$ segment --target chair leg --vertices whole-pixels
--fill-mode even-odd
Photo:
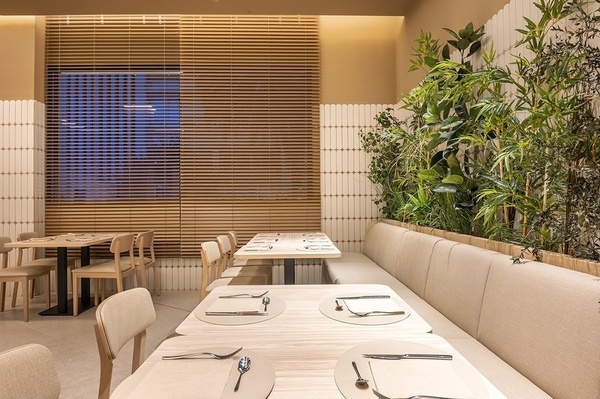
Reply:
[[[147,289],[148,289],[148,284],[146,270],[143,266],[141,268],[140,266],[141,276],[141,286]],[[137,270],[135,274],[136,276],[137,274]]]
[[[23,321],[28,322],[29,318],[29,293],[27,289],[25,288],[28,286],[27,281],[25,278],[23,281],[22,298],[23,296],[24,319],[25,320]]]
[[[5,307],[5,298],[6,286],[6,282],[2,282],[0,286],[0,312],[3,312]]]
[[[11,306],[12,308],[16,307],[16,299],[18,292],[18,285],[19,283],[15,281],[13,284],[13,293],[11,302]]]
[[[137,272],[134,272],[132,275],[134,288],[136,288],[138,287]],[[147,286],[144,286],[144,288],[148,289]],[[144,272],[144,277],[145,275],[145,270]]]
[[[102,280],[95,278],[97,279],[93,279],[94,283],[94,305],[98,307],[99,301],[98,302],[99,297],[99,292],[100,286],[99,288],[100,282]]]
[[[158,266],[155,265],[154,268],[154,281],[155,289],[157,293],[157,296],[160,296],[160,282]]]
[[[73,316],[77,316],[78,314],[78,302],[79,304],[78,295],[79,297],[78,288],[78,277],[72,274],[72,283],[73,299],[72,304],[73,302]]]
[[[36,279],[35,278],[31,280],[30,287],[30,298],[32,299],[34,298],[35,284]]]
[[[118,278],[116,279],[117,287],[117,292],[122,292],[123,290],[123,280],[122,278]]]

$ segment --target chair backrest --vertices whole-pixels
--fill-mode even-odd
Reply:
[[[25,260],[23,257],[25,252],[29,251],[29,260],[27,261],[32,261],[37,259],[37,248],[26,247],[18,248],[18,255],[17,264],[18,266],[22,265]],[[36,232],[22,232],[17,235],[17,241],[23,241],[28,240],[32,238],[39,238],[40,234]]]
[[[121,254],[129,251],[129,258],[132,266],[134,263],[135,256],[134,253],[134,244],[135,234],[122,234],[114,237],[111,243],[110,250],[114,255],[115,264],[117,265],[117,270],[119,274],[122,269],[121,264]]]
[[[135,245],[138,249],[139,262],[143,264],[145,263],[144,258],[146,258],[146,250],[149,250],[149,254],[150,262],[145,262],[150,264],[155,262],[154,241],[154,231],[150,230],[138,234],[135,240]]]
[[[228,235],[217,235],[217,241],[222,257],[219,272],[219,277],[223,271],[229,267],[231,267],[233,263],[233,257],[231,243]]]
[[[53,359],[50,350],[43,345],[35,344],[28,344],[0,353],[0,398],[5,399],[54,399],[59,398],[61,390],[60,384]]]
[[[216,241],[209,241],[201,244],[201,254],[203,267],[202,268],[202,277],[200,297],[202,300],[206,295],[206,290],[208,286],[216,277],[216,273],[222,258],[221,252]]]
[[[11,238],[4,236],[0,236],[0,253],[2,253],[2,268],[4,268],[8,267],[8,256],[9,252],[14,248],[12,248],[7,247],[4,245],[11,242]]]
[[[101,372],[99,394],[98,398],[109,398],[112,375],[112,365],[123,346],[133,338],[134,344],[132,367],[132,374],[144,360],[144,353],[146,330],[155,322],[156,314],[149,290],[140,287],[127,290],[113,295],[101,303],[96,310],[96,322],[95,329],[101,364]]]

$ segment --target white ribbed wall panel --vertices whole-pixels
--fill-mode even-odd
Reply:
[[[390,104],[321,104],[321,161],[322,229],[342,251],[361,251],[367,223],[379,217],[378,207],[373,202],[377,195],[377,190],[368,178],[369,165],[370,159],[361,148],[359,132],[367,131],[376,125],[375,115],[389,108],[395,108]]]
[[[0,210],[0,235],[9,237],[14,241],[19,233],[27,231],[37,231],[43,234],[45,229],[44,218],[44,210],[45,198],[44,189],[45,157],[45,105],[33,100],[6,100],[0,102],[0,153],[2,157],[0,174],[1,178],[0,183],[1,187],[0,194],[1,203]],[[12,251],[9,261],[12,266],[16,265],[16,251]]]

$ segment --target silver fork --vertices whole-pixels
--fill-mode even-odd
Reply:
[[[210,356],[215,359],[222,360],[227,359],[232,357],[243,349],[243,346],[230,353],[222,355],[210,352],[198,352],[190,353],[175,355],[166,355],[161,358],[164,360],[171,360],[186,359],[195,358],[199,356]]]
[[[229,295],[219,296],[219,298],[232,298],[241,297],[258,298],[262,297],[268,293],[269,292],[268,290],[261,294],[251,294],[245,293]]]
[[[384,314],[393,315],[395,314],[398,315],[406,313],[403,311],[379,311],[359,312],[355,312],[349,309],[348,309],[350,313],[360,317],[364,317],[373,314]]]
[[[460,399],[458,398],[453,398],[437,396],[427,395],[415,395],[405,398],[397,398],[400,399]],[[376,396],[381,399],[393,399],[395,398],[390,398],[380,393],[374,389],[372,389],[372,390],[375,395]]]

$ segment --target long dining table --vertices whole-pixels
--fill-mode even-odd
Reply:
[[[43,316],[64,315],[72,315],[72,305],[68,299],[68,261],[67,257],[69,249],[80,249],[81,266],[85,266],[90,264],[90,247],[99,244],[112,240],[116,234],[102,233],[72,233],[13,242],[6,244],[7,247],[18,248],[57,248],[57,305],[39,313]],[[81,296],[79,308],[80,313],[92,307],[93,303],[90,300],[90,286],[89,279],[81,279]]]
[[[299,232],[295,233],[258,233],[246,244],[239,249],[234,254],[234,258],[241,259],[283,259],[284,267],[284,284],[295,284],[295,265],[296,259],[305,259],[334,258],[341,257],[341,251],[336,247],[328,236],[322,232]]]
[[[123,381],[113,392],[111,399],[136,398],[159,398],[167,392],[178,398],[202,398],[287,399],[376,398],[371,389],[374,385],[368,359],[361,356],[360,352],[385,348],[426,348],[431,351],[450,355],[460,363],[464,373],[478,389],[477,398],[501,399],[505,397],[480,374],[443,338],[431,333],[431,327],[424,320],[387,286],[368,284],[351,285],[313,285],[225,286],[214,289],[176,329],[179,336],[163,341],[134,374]],[[395,314],[361,318],[335,309],[336,305],[347,307],[352,301],[344,298],[373,297],[387,297],[405,312],[404,317]],[[269,313],[261,316],[248,315],[208,316],[217,303],[230,301],[222,297],[242,298],[250,294],[263,298],[269,296]],[[244,348],[229,360],[216,360],[203,355],[199,359],[164,360],[163,356],[202,351],[224,354],[238,348]],[[371,381],[369,389],[357,388],[354,383],[357,377],[351,365],[352,361],[356,363],[362,375]],[[242,355],[250,357],[253,367],[241,378],[237,368]],[[242,380],[240,392],[233,391],[238,378]]]

